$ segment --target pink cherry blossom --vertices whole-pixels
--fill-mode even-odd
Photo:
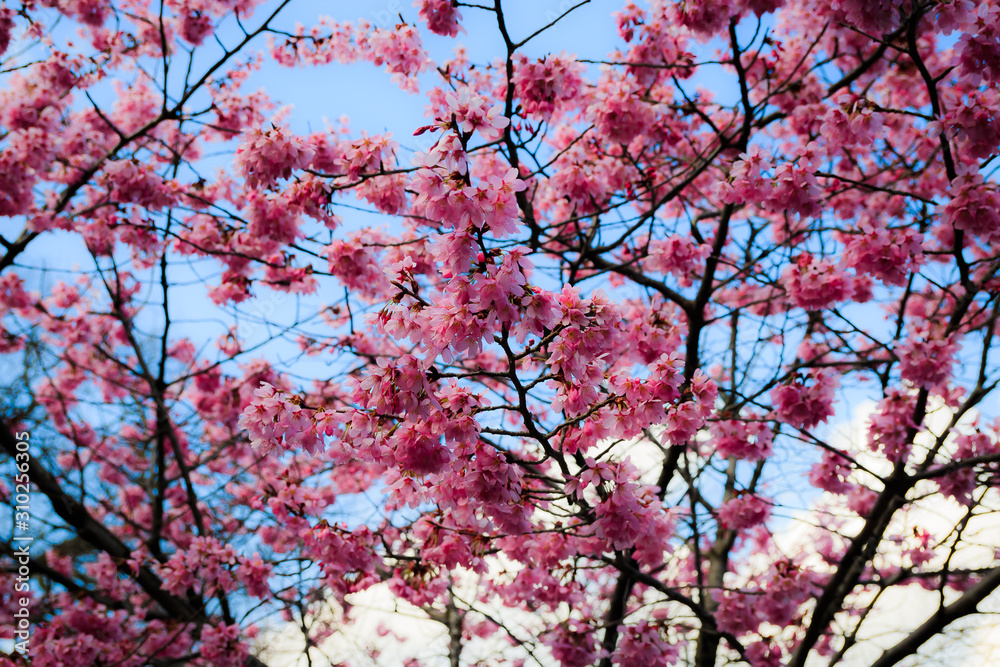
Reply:
[[[420,18],[425,21],[429,30],[437,34],[455,38],[461,29],[459,22],[462,16],[452,0],[416,0],[413,5],[420,8]]]
[[[774,408],[776,418],[794,427],[809,429],[827,420],[833,413],[834,393],[838,385],[836,378],[830,371],[810,371],[805,378],[797,377],[792,382],[774,387],[770,393]]]
[[[850,296],[851,279],[833,265],[829,260],[815,258],[807,253],[802,253],[785,271],[782,276],[784,285],[793,305],[808,310],[822,309],[833,303],[844,300]]]
[[[559,109],[565,107],[579,95],[583,82],[581,76],[583,66],[564,51],[557,55],[550,55],[541,60],[531,61],[522,55],[517,61],[514,81],[524,109],[527,114],[547,120]]]
[[[752,494],[738,496],[721,504],[717,511],[720,523],[725,528],[738,531],[747,529],[757,525],[762,525],[770,515],[770,506],[764,499]]]
[[[264,132],[255,130],[245,136],[236,153],[236,160],[239,173],[245,178],[247,187],[252,189],[273,187],[280,180],[289,178],[293,170],[305,166],[311,161],[313,154],[310,149],[287,135],[287,129],[283,132],[281,128],[273,128]]]

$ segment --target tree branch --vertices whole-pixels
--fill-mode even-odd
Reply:
[[[890,667],[897,664],[917,651],[925,643],[941,632],[948,625],[958,619],[977,612],[978,604],[1000,586],[1000,566],[992,570],[954,602],[940,609],[906,638],[882,654],[882,655],[871,667]]]

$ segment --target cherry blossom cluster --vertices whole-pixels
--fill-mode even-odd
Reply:
[[[710,248],[704,244],[697,244],[694,240],[677,235],[663,240],[655,239],[649,241],[648,254],[645,264],[647,269],[661,273],[669,273],[678,278],[679,284],[683,287],[690,287],[693,283],[693,279],[697,276],[704,261],[710,253]]]
[[[843,236],[845,247],[843,256],[846,262],[860,273],[868,274],[890,285],[900,286],[906,283],[909,275],[923,260],[921,234],[912,228],[891,227],[882,222],[865,217],[859,220],[856,230]]]
[[[764,460],[772,453],[773,432],[767,422],[758,415],[747,414],[738,419],[712,421],[709,426],[711,438],[707,444],[720,456],[727,458],[731,456],[743,460]]]
[[[1000,202],[1000,194],[994,186],[986,183],[982,175],[970,173],[962,175],[953,187],[954,195],[943,211],[955,228],[975,235],[987,243],[995,242],[1000,236],[1000,219],[997,212],[997,206]]]
[[[615,143],[628,144],[648,127],[655,123],[656,109],[637,95],[638,86],[637,82],[628,77],[616,77],[610,72],[606,72],[606,78],[596,92],[593,100],[587,111],[587,116],[595,125],[599,135],[609,141]]]
[[[820,310],[851,296],[852,282],[849,276],[845,274],[828,259],[814,257],[809,253],[801,253],[785,270],[782,275],[783,283],[793,305],[806,310]]]
[[[952,461],[956,462],[977,457],[995,456],[1000,449],[1000,443],[995,435],[979,430],[975,432],[958,434],[955,438],[953,450],[950,454]],[[962,467],[952,472],[941,476],[935,481],[943,494],[950,497],[967,506],[972,506],[975,500],[973,495],[977,485],[976,472],[974,468],[968,467]],[[997,469],[995,463],[987,473],[994,479],[994,485],[997,479]]]
[[[774,407],[775,418],[795,428],[810,429],[825,421],[835,413],[833,405],[838,384],[835,374],[825,370],[811,370],[803,377],[798,375],[790,382],[776,386],[770,392]]]
[[[314,452],[317,446],[311,417],[294,395],[280,390],[266,382],[262,382],[260,387],[254,391],[253,401],[246,407],[240,417],[240,426],[251,434],[251,444],[265,453],[275,449],[301,447]]]
[[[869,447],[873,450],[882,452],[890,461],[895,462],[907,456],[910,448],[909,431],[915,426],[912,421],[913,396],[899,390],[894,390],[880,401],[870,419],[867,441]]]
[[[563,52],[557,55],[551,55],[536,61],[531,61],[522,56],[517,60],[514,81],[520,99],[526,114],[548,120],[561,107],[578,97],[583,83],[581,75],[583,68],[572,55]]]
[[[243,140],[235,155],[238,172],[244,177],[247,187],[253,189],[273,187],[280,180],[289,178],[294,170],[309,164],[313,156],[309,147],[303,145],[280,128],[273,128],[266,131],[252,130]]]
[[[383,67],[392,76],[392,80],[403,89],[415,92],[417,88],[416,76],[427,67],[428,57],[423,47],[420,33],[415,27],[404,22],[392,27],[379,27],[364,19],[357,22],[335,22],[327,16],[307,32],[303,25],[296,26],[295,33],[289,36],[281,43],[272,38],[270,54],[279,64],[289,67],[301,64],[320,65],[334,62],[347,63],[364,60]]]
[[[727,529],[740,531],[764,524],[770,515],[770,505],[763,499],[753,494],[738,496],[723,503],[717,510],[718,517],[721,525]]]
[[[946,335],[940,328],[930,323],[916,327],[909,337],[895,350],[900,359],[900,373],[902,378],[920,387],[931,389],[946,382],[951,373],[954,356],[958,349],[958,341]]]
[[[419,8],[419,17],[426,23],[429,30],[436,34],[455,38],[462,29],[459,23],[463,17],[456,7],[457,3],[452,0],[415,0],[414,6]]]

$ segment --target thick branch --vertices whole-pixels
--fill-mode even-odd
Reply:
[[[141,565],[134,569],[128,562],[132,557],[132,550],[105,526],[91,515],[86,507],[63,491],[59,480],[53,475],[33,456],[29,460],[29,475],[33,485],[47,497],[54,511],[82,538],[111,557],[119,572],[135,581],[146,594],[159,605],[168,616],[182,622],[209,621],[204,609],[195,609],[187,601],[164,590],[160,579],[147,567]],[[5,420],[0,420],[0,445],[12,458],[16,457],[18,441],[7,425]],[[259,659],[249,656],[245,662],[246,667],[267,667]]]
[[[882,654],[882,655],[871,667],[890,667],[915,653],[925,643],[937,635],[949,624],[962,617],[977,613],[977,608],[980,602],[1000,587],[1000,566],[992,570],[954,602],[940,609],[906,638]]]
[[[159,578],[145,566],[140,566],[134,571],[128,562],[132,557],[132,550],[100,522],[93,518],[85,507],[63,491],[60,482],[32,456],[29,460],[29,474],[32,482],[48,499],[55,513],[70,525],[80,537],[109,555],[115,563],[119,572],[131,578],[172,617],[185,622],[196,620],[203,613],[193,608],[184,600],[165,591]],[[12,457],[16,457],[18,441],[5,423],[0,423],[0,446]]]

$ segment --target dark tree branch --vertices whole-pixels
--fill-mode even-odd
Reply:
[[[903,640],[883,653],[871,667],[891,667],[917,652],[920,647],[938,634],[951,623],[963,617],[977,613],[978,604],[1000,587],[1000,566],[993,569],[955,601],[937,611],[926,621]]]

